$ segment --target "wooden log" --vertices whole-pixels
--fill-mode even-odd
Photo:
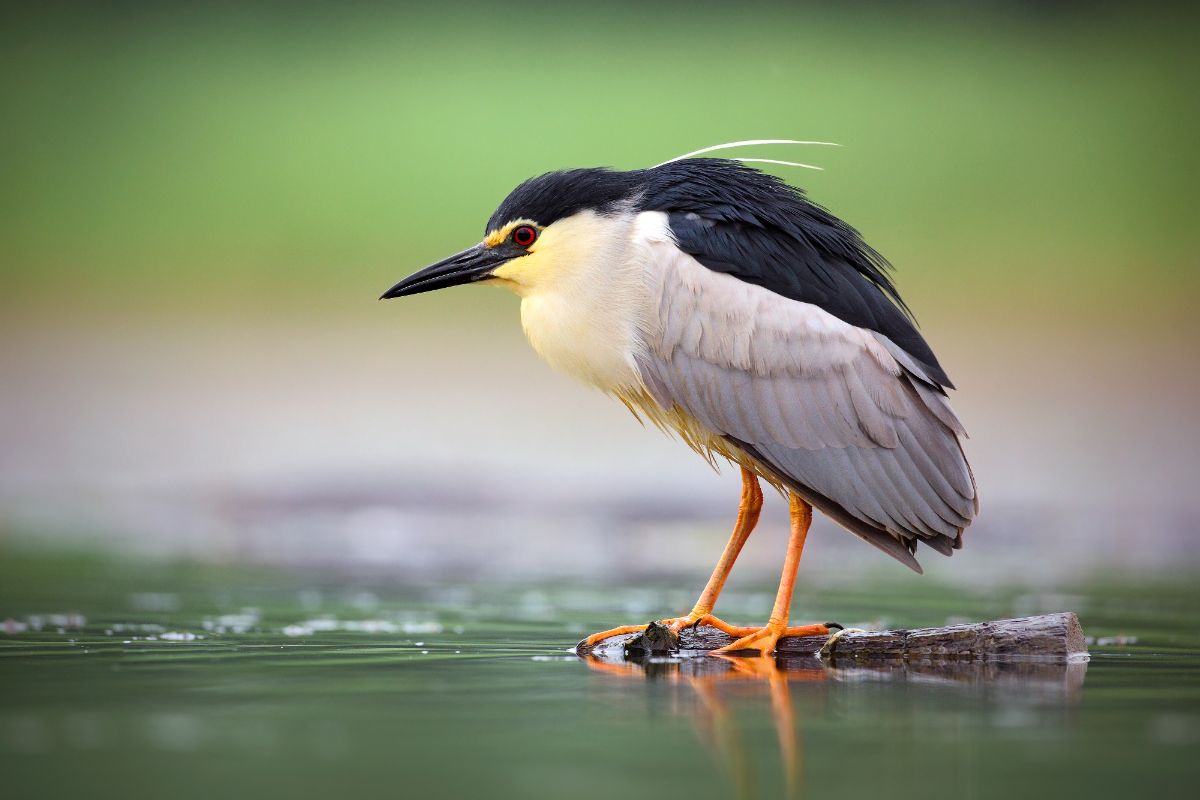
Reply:
[[[908,662],[959,660],[999,661],[1023,659],[1054,663],[1064,663],[1086,657],[1087,651],[1083,633],[1076,614],[1066,612],[1036,616],[930,628],[844,633],[823,653],[826,636],[788,637],[778,641],[776,656],[820,656],[836,663],[904,660]],[[645,633],[614,637],[590,649],[580,642],[575,651],[582,657],[593,652],[610,658],[619,654],[631,658],[661,655],[699,653],[719,648],[732,642],[734,638],[714,628],[687,629],[678,636],[663,626],[652,623]]]
[[[696,657],[688,657],[681,653],[667,657],[638,657],[600,648],[583,660],[594,671],[623,677],[685,682],[767,682],[779,674],[789,681],[823,685],[835,692],[845,687],[906,685],[925,690],[949,690],[977,695],[991,703],[1002,704],[1012,702],[1020,707],[1043,706],[1071,706],[1080,700],[1088,666],[1087,660],[1050,661],[1019,657],[1000,660],[953,658],[912,660],[886,658],[866,660],[824,659],[815,654],[779,655],[770,659],[710,658],[695,650]]]

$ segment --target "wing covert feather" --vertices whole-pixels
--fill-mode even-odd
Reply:
[[[638,360],[650,393],[666,410],[675,405],[715,433],[737,443],[789,481],[808,490],[823,508],[865,539],[885,533],[899,541],[925,540],[941,552],[949,552],[977,512],[975,483],[957,437],[966,433],[942,391],[911,357],[883,335],[847,324],[817,307],[792,300],[728,274],[712,271],[666,242],[654,243],[648,273],[659,316],[648,320],[643,333],[645,347]],[[877,539],[871,542],[913,567],[917,563]]]

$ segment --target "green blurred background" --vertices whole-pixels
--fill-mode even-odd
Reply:
[[[1166,3],[945,2],[917,3],[595,3],[130,3],[6,5],[0,12],[0,761],[6,797],[248,794],[537,797],[784,796],[788,735],[799,785],[816,796],[962,797],[1179,795],[1197,782],[1200,502],[1198,213],[1197,12]],[[773,673],[717,686],[670,664],[624,675],[589,668],[566,651],[585,632],[686,610],[727,537],[740,482],[731,469],[717,477],[684,446],[633,424],[624,408],[550,371],[523,341],[514,296],[478,286],[380,304],[377,295],[412,270],[478,240],[492,208],[524,177],[568,166],[643,167],[710,144],[750,138],[825,139],[843,148],[765,148],[752,154],[818,163],[825,172],[780,169],[895,262],[897,283],[952,378],[982,496],[982,515],[952,560],[928,554],[918,578],[819,518],[804,554],[793,618],[892,628],[1076,610],[1094,659],[1064,671],[811,668],[782,680]],[[768,615],[787,533],[783,502],[772,497],[717,609],[736,623]]]
[[[0,334],[0,516],[9,535],[51,541],[87,532],[97,543],[212,557],[283,559],[297,549],[337,561],[362,509],[385,517],[359,526],[394,538],[389,556],[364,532],[364,559],[404,566],[409,547],[426,547],[431,569],[464,526],[462,507],[509,521],[518,544],[531,516],[574,529],[498,572],[517,575],[531,563],[575,566],[616,528],[671,539],[671,518],[722,529],[737,489],[675,444],[630,425],[623,410],[549,372],[521,341],[514,298],[478,287],[382,305],[377,294],[413,269],[479,239],[487,214],[519,180],[547,169],[581,165],[644,166],[708,144],[755,137],[822,139],[845,146],[753,153],[821,164],[825,172],[781,171],[855,226],[898,266],[898,283],[956,382],[984,498],[984,518],[955,569],[988,573],[1007,557],[1020,572],[1035,549],[1049,566],[1169,567],[1196,556],[1197,389],[1195,296],[1197,132],[1193,14],[1162,6],[937,2],[784,6],[745,4],[112,4],[6,9],[0,31],[0,94],[3,98]],[[252,520],[284,505],[269,537]],[[388,512],[421,514],[421,524],[398,523]]]

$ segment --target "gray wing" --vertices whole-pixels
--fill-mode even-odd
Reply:
[[[978,511],[975,483],[958,438],[966,433],[943,393],[905,352],[882,335],[847,324],[814,305],[794,301],[724,273],[713,272],[666,242],[653,245],[650,270],[657,307],[650,314],[638,363],[649,391],[664,409],[676,405],[777,472],[794,491],[860,537],[920,572],[912,553],[919,540],[947,555],[961,544],[961,533]]]

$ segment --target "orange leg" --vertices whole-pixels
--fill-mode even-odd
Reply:
[[[788,628],[789,612],[797,572],[806,537],[812,518],[812,507],[792,492],[789,496],[790,503],[791,533],[781,579],[772,613],[766,626],[756,629],[739,629],[747,631],[742,638],[711,653],[724,654],[744,650],[756,650],[765,655],[773,652],[779,639],[785,636],[812,635],[826,635],[829,629],[823,625],[812,625]]]
[[[731,536],[706,585],[689,616],[698,620],[710,614],[746,541],[754,529],[759,519],[763,503],[763,496],[757,476],[746,467],[742,467],[743,488],[736,521]]]
[[[743,487],[736,521],[732,534],[705,587],[689,615],[663,620],[661,624],[668,624],[677,632],[687,626],[698,624],[710,625],[735,636],[742,636],[754,629],[750,629],[733,626],[710,614],[746,541],[758,522],[763,502],[763,496],[757,476],[751,471],[742,466]],[[642,631],[647,627],[643,624],[621,626],[593,634],[585,640],[585,646],[592,646],[609,637]]]

